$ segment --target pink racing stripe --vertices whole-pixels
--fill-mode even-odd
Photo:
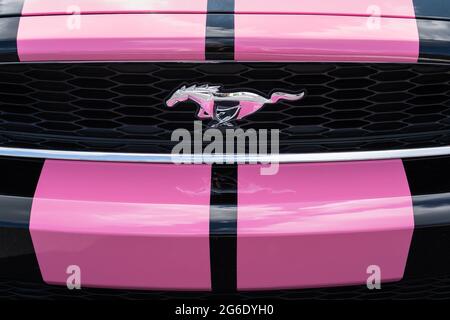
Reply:
[[[132,61],[147,60],[163,61],[168,60],[186,60],[197,61],[205,59],[205,36],[206,15],[190,14],[164,14],[146,15],[119,14],[115,15],[86,15],[22,17],[20,21],[17,39],[18,54],[20,61],[35,61],[118,60],[128,60]]]
[[[192,1],[180,0],[136,0],[132,1],[128,0],[42,0],[25,0],[22,11],[22,15],[55,15],[79,13],[84,14],[103,13],[147,13],[151,12],[156,13],[206,13],[207,9],[207,0],[196,0]]]
[[[359,162],[295,164],[280,165],[278,174],[270,176],[260,175],[260,165],[239,166],[238,178],[237,282],[240,290],[311,287],[358,284],[365,283],[368,277],[367,268],[372,265],[380,266],[382,282],[400,280],[403,275],[414,226],[412,201],[403,165],[401,160]]]
[[[371,0],[347,0],[343,1],[331,0],[311,1],[313,0],[282,0],[274,1],[248,0],[235,0],[235,10],[237,13],[276,14],[310,14],[333,15],[354,15],[367,16],[374,15],[386,17],[397,17],[414,18],[415,14],[412,0],[379,0],[375,1]]]
[[[129,288],[203,290],[211,290],[209,250],[209,212],[211,168],[206,165],[182,165],[109,163],[46,160],[32,205],[30,230],[40,268],[45,282],[52,284],[65,284],[67,277],[66,270],[71,264],[81,267],[81,286]]]
[[[419,37],[415,19],[380,18],[351,16],[326,16],[320,17],[316,15],[250,15],[242,14],[235,17],[235,59],[239,61],[321,61],[382,62],[417,62],[419,52]]]
[[[17,38],[18,55],[21,61],[173,61],[205,61],[206,14],[98,14],[84,15],[29,16],[21,18]],[[235,61],[317,61],[386,62],[417,62],[419,49],[419,37],[415,19],[331,15],[324,17],[313,15],[289,15],[237,14],[235,18]]]

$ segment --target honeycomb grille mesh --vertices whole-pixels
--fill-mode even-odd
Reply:
[[[307,90],[306,98],[298,102],[281,102],[267,106],[236,124],[243,129],[253,128],[280,129],[280,149],[281,153],[385,150],[400,148],[431,147],[449,145],[450,139],[450,66],[426,64],[394,64],[260,63],[246,64],[240,63],[198,64],[172,63],[93,63],[63,64],[17,64],[0,66],[0,146],[66,150],[126,152],[169,152],[175,143],[170,141],[173,129],[184,128],[192,131],[197,107],[193,102],[178,103],[174,108],[167,108],[164,103],[174,90],[184,84],[221,84],[226,91],[255,91],[267,96],[275,89],[288,91]]]
[[[209,301],[219,299],[228,299],[249,300],[260,299],[274,301],[323,300],[353,300],[357,301],[368,300],[450,300],[450,277],[446,276],[405,280],[395,283],[382,284],[381,290],[370,290],[365,286],[336,287],[330,288],[300,289],[254,292],[244,292],[231,294],[184,292],[148,291],[82,288],[81,290],[69,290],[63,286],[55,286],[39,283],[0,280],[0,298],[4,300],[22,300],[26,299],[43,300],[79,300],[83,301],[102,300],[157,300],[190,299]]]

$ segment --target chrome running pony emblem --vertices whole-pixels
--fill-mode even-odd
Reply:
[[[294,94],[281,92],[274,92],[269,99],[251,92],[233,92],[227,93],[219,92],[221,87],[217,86],[201,85],[202,86],[193,85],[188,87],[184,86],[177,90],[166,102],[167,107],[172,107],[176,104],[187,100],[191,100],[197,103],[200,107],[197,116],[200,119],[214,119],[210,127],[229,126],[233,126],[230,122],[236,120],[240,120],[249,115],[254,113],[260,109],[266,104],[274,104],[281,100],[296,101],[302,99],[305,95],[305,91]]]

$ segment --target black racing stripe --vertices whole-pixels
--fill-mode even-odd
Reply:
[[[234,14],[235,5],[235,1],[233,0],[208,0],[208,8],[207,6],[208,13],[225,13]]]
[[[210,254],[211,282],[213,292],[228,293],[235,292],[237,283],[237,181],[237,165],[213,165],[211,178],[210,223]]]
[[[34,194],[43,165],[43,160],[6,158],[0,158],[0,270],[0,278],[17,280],[42,281],[42,277],[40,272],[29,229],[31,208]]]
[[[449,252],[450,244],[450,226],[443,226],[441,227],[425,228],[415,229],[410,247],[409,253],[404,274],[405,279],[421,278],[447,276],[450,274],[450,256]]]
[[[20,17],[10,17],[6,18],[0,18],[0,62],[18,62],[19,60],[17,48],[17,35]]]
[[[417,19],[417,24],[419,36],[419,61],[424,62],[432,60],[434,61],[439,60],[446,61],[450,61],[450,21],[440,20],[433,20]]]
[[[413,0],[419,36],[419,62],[436,61],[450,61],[450,1],[446,0]]]
[[[416,18],[425,19],[446,20],[450,20],[450,1],[446,0],[413,0]]]
[[[23,6],[24,0],[0,0],[0,17],[17,17],[21,15]]]
[[[17,36],[20,18],[22,12],[23,4],[24,0],[0,0],[0,62],[18,62],[19,60],[17,48]]]
[[[426,195],[446,192],[450,190],[450,167],[450,157],[443,157],[419,158],[411,159],[404,159],[403,162],[408,179],[410,190],[413,195]]]
[[[406,159],[403,161],[412,197],[414,214],[415,227],[408,257],[405,273],[405,278],[428,277],[444,275],[450,273],[450,176],[450,157],[436,157],[438,158]]]
[[[234,0],[208,0],[208,11],[206,25],[205,60],[234,60],[235,40],[234,23]]]

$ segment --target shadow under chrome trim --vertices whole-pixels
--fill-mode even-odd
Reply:
[[[225,154],[207,155],[195,154],[179,155],[152,153],[122,153],[100,152],[67,151],[38,149],[14,148],[0,147],[0,156],[12,157],[35,158],[66,160],[100,161],[119,162],[171,163],[281,163],[323,162],[373,160],[426,157],[450,155],[450,146],[443,147],[406,149],[351,152],[311,153],[279,154]]]

